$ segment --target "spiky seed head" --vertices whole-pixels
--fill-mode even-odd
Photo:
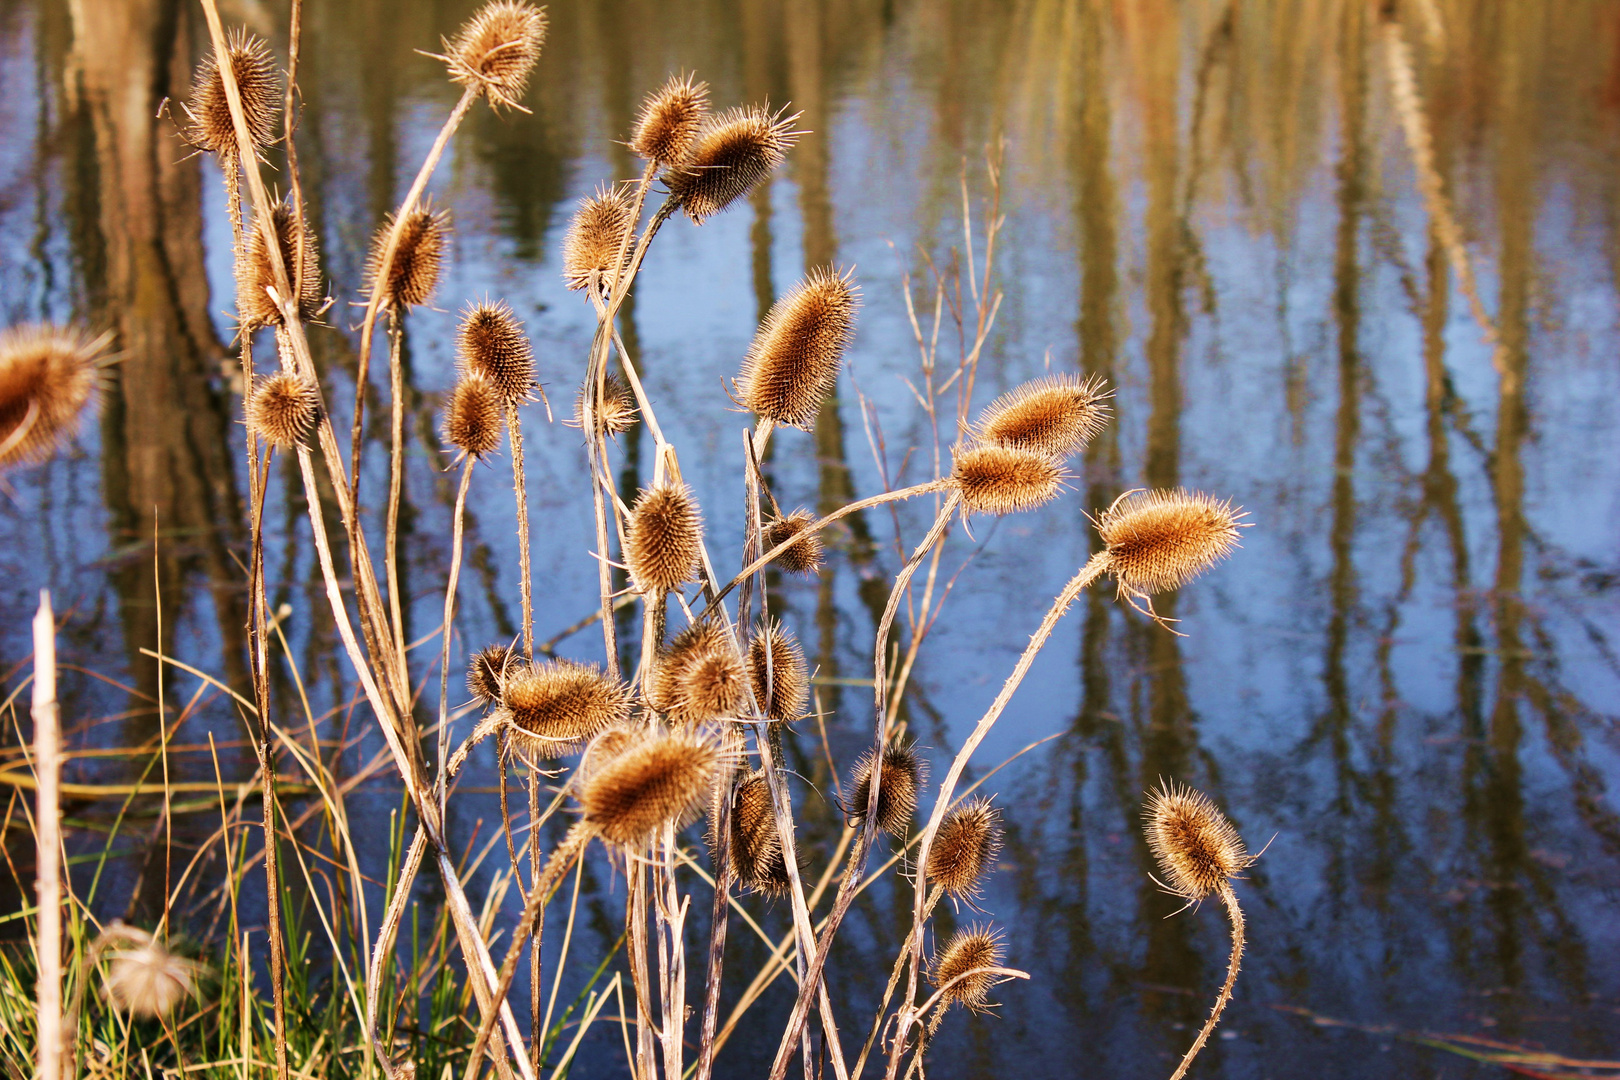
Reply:
[[[738,382],[739,398],[754,414],[809,431],[822,404],[835,387],[840,361],[853,337],[854,318],[860,302],[859,290],[850,273],[840,274],[829,268],[816,268],[807,278],[774,304],[758,330],[745,357]]]
[[[988,994],[999,979],[995,973],[984,969],[1001,966],[1004,952],[1001,936],[988,928],[975,925],[957,931],[934,957],[930,966],[929,979],[936,989],[945,988],[944,1000],[957,1003],[973,1011],[982,1011],[989,1005]]]
[[[724,717],[735,717],[742,711],[746,700],[747,675],[727,630],[711,620],[694,624],[677,635],[659,659],[647,688],[649,703],[672,723],[696,724]]]
[[[239,28],[227,33],[227,55],[238,87],[248,131],[255,151],[276,141],[276,119],[282,98],[279,75],[273,55],[262,40]],[[196,68],[188,100],[182,105],[188,119],[183,128],[184,138],[197,149],[220,154],[222,166],[233,171],[237,167],[237,140],[217,55],[211,50]]]
[[[1125,592],[1150,595],[1178,588],[1222,559],[1238,546],[1242,514],[1228,502],[1199,492],[1178,489],[1128,492],[1097,519],[1097,527],[1109,555],[1110,569]]]
[[[816,519],[812,513],[802,509],[768,523],[763,530],[762,543],[762,555],[794,537],[800,538],[773,560],[774,565],[789,573],[804,575],[814,574],[820,569],[824,555],[824,549],[818,532],[811,529]]]
[[[1037,451],[992,445],[969,448],[957,453],[953,462],[953,480],[960,492],[966,512],[988,514],[997,516],[1035,509],[1056,497],[1065,478],[1063,467],[1057,459]]]
[[[1253,862],[1235,828],[1206,795],[1177,782],[1162,782],[1160,787],[1149,792],[1144,810],[1146,838],[1164,877],[1164,883],[1175,895],[1197,902],[1219,889]]]
[[[916,807],[925,774],[925,765],[913,744],[895,742],[885,748],[882,755],[882,768],[876,816],[877,828],[894,836],[904,836]],[[856,763],[850,779],[851,802],[846,810],[851,827],[864,822],[870,798],[874,754],[868,749]]]
[[[247,401],[245,410],[248,426],[256,435],[278,449],[287,450],[305,445],[319,418],[320,392],[314,382],[298,374],[280,372],[259,381]]]
[[[694,224],[700,224],[748,193],[784,160],[786,154],[801,133],[792,129],[799,114],[786,115],[785,109],[772,113],[765,107],[736,108],[704,119],[685,158],[665,174],[664,181]]]
[[[590,740],[582,754],[577,773],[581,782],[614,760],[643,736],[644,732],[631,724],[621,724],[609,728]]]
[[[381,294],[381,306],[386,307],[420,306],[427,303],[437,286],[450,225],[449,211],[435,211],[430,202],[425,202],[405,215],[393,259],[390,263]],[[390,214],[373,239],[364,273],[365,288],[368,294],[375,285],[381,270],[389,235],[396,219]]]
[[[0,470],[47,458],[75,428],[80,415],[100,389],[110,334],[93,338],[80,330],[47,324],[14,326],[0,333]]]
[[[532,347],[521,323],[505,301],[468,304],[458,328],[456,342],[458,370],[464,376],[475,372],[488,379],[499,393],[503,404],[520,404],[531,400],[535,383],[535,365]]]
[[[694,819],[706,803],[720,769],[720,755],[715,746],[692,731],[651,731],[639,736],[586,776],[579,796],[585,822],[604,839],[627,848],[644,847],[666,824],[678,828]]]
[[[803,716],[807,710],[809,701],[809,679],[802,648],[793,634],[778,622],[770,621],[750,640],[748,669],[755,700],[765,717],[770,720],[791,722]]]
[[[498,448],[503,427],[503,412],[501,396],[492,380],[478,374],[467,374],[455,386],[445,412],[443,435],[445,441],[465,454],[482,459]]]
[[[195,993],[199,969],[196,963],[172,953],[154,938],[141,934],[139,939],[111,953],[106,972],[105,991],[110,1004],[117,1010],[135,1018],[159,1018],[167,1016],[181,1001]],[[138,932],[129,928],[123,932],[133,938]]]
[[[685,484],[665,484],[641,491],[630,516],[624,552],[631,577],[637,588],[645,592],[661,592],[675,589],[686,582],[697,578],[700,566],[702,538],[702,519],[695,500]]]
[[[681,162],[691,148],[709,109],[708,84],[694,81],[693,75],[675,75],[645,100],[628,145],[631,151],[659,168],[666,168]]]
[[[605,730],[629,719],[633,696],[627,686],[595,666],[564,659],[555,659],[509,667],[501,683],[498,714],[512,735],[536,751],[553,756],[579,746]]]
[[[493,106],[519,108],[531,73],[541,52],[547,28],[547,19],[544,10],[518,0],[494,0],[482,7],[444,44],[449,72],[453,81],[487,98]]]
[[[745,887],[767,895],[782,895],[790,886],[790,879],[765,773],[757,770],[741,778],[734,789],[731,811],[729,844],[730,855],[737,878]]]
[[[1002,835],[1000,812],[987,798],[981,796],[960,804],[943,818],[930,850],[927,866],[928,877],[955,897],[965,898],[977,895],[979,883],[994,863],[1001,849]]]
[[[605,380],[604,395],[599,405],[599,413],[606,432],[614,437],[633,427],[638,417],[636,401],[628,384],[616,374],[608,374]],[[573,426],[585,428],[585,403],[586,387],[582,385],[576,396]]]
[[[271,220],[283,266],[291,287],[299,291],[298,318],[308,321],[319,314],[325,300],[320,274],[316,237],[305,220],[303,228],[302,274],[297,261],[297,236],[293,204],[286,199],[272,205]],[[249,234],[244,255],[237,265],[238,317],[243,332],[250,332],[261,327],[282,325],[282,312],[267,290],[275,288],[275,276],[263,230],[256,222]]]
[[[487,705],[497,702],[501,696],[501,689],[508,672],[514,669],[519,661],[510,645],[498,643],[486,647],[475,654],[469,663],[466,679],[468,689],[476,699]]]
[[[998,397],[983,413],[975,429],[977,439],[986,444],[1032,451],[1060,459],[1080,450],[1105,426],[1110,415],[1102,380],[1067,374],[1057,374],[1027,382]]]
[[[632,252],[625,239],[633,226],[634,201],[629,185],[600,186],[594,195],[581,200],[563,241],[563,274],[569,290],[585,289],[595,278],[604,292],[613,275],[615,259],[620,259],[620,273],[628,266]]]

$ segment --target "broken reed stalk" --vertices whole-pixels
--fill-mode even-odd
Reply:
[[[1245,920],[1229,881],[1222,881],[1216,889],[1231,922],[1232,944],[1226,976],[1210,1015],[1193,1042],[1169,1080],[1182,1080],[1194,1059],[1206,1043],[1231,998],[1234,985],[1240,968],[1245,942]]]
[[[61,761],[54,638],[56,628],[48,590],[41,590],[39,607],[33,620],[34,676],[32,691],[32,716],[35,726],[35,765],[38,784],[36,795],[36,895],[37,903],[36,944],[37,976],[36,989],[38,1077],[42,1080],[63,1080],[62,964],[61,851],[59,789]]]

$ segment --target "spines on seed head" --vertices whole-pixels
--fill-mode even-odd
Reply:
[[[743,710],[747,695],[746,671],[727,630],[712,620],[693,624],[676,637],[659,658],[647,688],[649,703],[672,723],[695,724],[717,719],[735,717]]]
[[[638,417],[637,405],[633,394],[627,383],[616,374],[607,374],[605,381],[603,396],[599,404],[599,412],[605,431],[610,435],[619,435],[633,427]],[[582,385],[576,397],[573,425],[585,429],[585,400],[586,388]]]
[[[462,375],[478,374],[489,380],[499,394],[503,405],[518,405],[530,400],[535,386],[535,365],[532,347],[521,323],[506,302],[483,302],[467,305],[457,330],[456,345],[458,369]]]
[[[540,55],[547,28],[545,11],[518,0],[495,0],[485,5],[460,27],[455,37],[444,42],[446,61],[453,81],[487,98],[492,106],[519,108],[531,73]]]
[[[1238,546],[1243,514],[1225,500],[1179,488],[1171,490],[1127,492],[1097,519],[1097,529],[1106,547],[1110,568],[1125,593],[1148,596],[1180,587],[1225,557]]]
[[[998,516],[1035,509],[1056,497],[1065,479],[1065,473],[1058,459],[1036,451],[996,445],[984,445],[961,450],[954,457],[952,480],[961,494],[966,512]]]
[[[582,200],[571,222],[563,243],[563,274],[569,290],[584,289],[595,281],[604,293],[613,276],[615,260],[619,260],[620,273],[628,266],[632,252],[625,240],[633,225],[634,200],[631,190],[626,184],[599,187],[595,194]]]
[[[684,484],[665,484],[642,491],[631,513],[626,536],[625,555],[631,577],[637,588],[645,592],[661,592],[675,589],[698,576],[702,546],[702,520],[696,501]]]
[[[316,384],[300,375],[280,372],[259,381],[246,403],[246,417],[249,428],[267,443],[279,449],[288,450],[303,446],[319,420],[320,392]]]
[[[484,648],[474,655],[469,663],[466,680],[468,689],[479,701],[487,705],[496,703],[501,695],[501,688],[507,673],[520,663],[510,645],[497,643]]]
[[[796,537],[796,541],[773,560],[773,565],[789,573],[809,576],[820,570],[824,556],[824,549],[819,533],[811,528],[817,519],[811,512],[801,509],[767,523],[764,528],[761,541],[763,554]]]
[[[437,286],[450,227],[449,211],[435,211],[430,203],[425,203],[406,213],[392,260],[383,283],[381,307],[421,306],[427,303]],[[365,288],[369,292],[377,281],[395,219],[391,214],[373,239],[364,273]]]
[[[238,89],[253,151],[261,149],[276,140],[278,108],[282,99],[279,75],[273,55],[262,40],[238,28],[229,32],[226,38],[227,54]],[[188,99],[182,106],[187,118],[183,133],[186,140],[197,149],[220,154],[222,167],[236,170],[237,137],[225,90],[218,56],[211,49],[196,70]]]
[[[665,731],[651,730],[629,739],[612,757],[593,767],[583,781],[579,796],[585,823],[605,840],[632,850],[648,844],[665,826],[681,827],[700,814],[720,773],[721,755],[712,743],[690,730]]]
[[[693,223],[700,224],[748,193],[783,161],[786,154],[801,133],[792,129],[799,114],[787,115],[784,110],[773,113],[763,107],[746,107],[707,117],[700,127],[685,158],[665,174],[665,183]]]
[[[989,1004],[988,994],[1000,977],[988,968],[1001,967],[1004,951],[1000,934],[985,927],[972,926],[957,931],[935,955],[929,969],[930,982],[938,989],[943,990],[944,1001],[960,1004],[973,1011],[983,1011]]]
[[[828,268],[816,268],[807,278],[773,305],[756,334],[744,360],[738,383],[740,401],[753,412],[782,424],[810,430],[822,404],[835,387],[840,362],[853,337],[854,318],[860,302],[859,291],[850,273],[840,274]]]
[[[692,75],[677,75],[671,77],[660,89],[645,100],[629,144],[631,151],[661,170],[680,163],[692,148],[709,108],[707,83],[695,82]]]
[[[501,396],[492,381],[482,375],[474,373],[466,375],[456,384],[445,412],[443,434],[445,441],[463,453],[481,459],[498,449],[503,428],[503,412]]]
[[[781,895],[789,889],[790,881],[784,852],[766,777],[762,769],[741,777],[733,791],[730,822],[729,851],[735,874],[743,886],[765,895]]]
[[[75,428],[82,411],[93,401],[101,385],[110,335],[92,337],[78,330],[46,324],[15,326],[0,333],[0,470],[46,459]]]
[[[297,262],[298,248],[293,204],[289,199],[272,204],[271,219],[282,264],[290,286],[299,292],[297,313],[300,320],[313,320],[325,305],[325,297],[321,282],[316,237],[306,221],[302,223],[303,246],[301,267]],[[283,321],[281,309],[269,293],[276,288],[276,278],[262,227],[257,223],[250,229],[243,257],[237,265],[238,316],[242,331],[249,332],[265,326],[280,326]]]
[[[954,896],[964,898],[977,896],[982,878],[993,866],[1001,848],[1002,836],[1000,812],[987,798],[978,797],[958,805],[943,818],[930,849],[927,870],[928,878]]]
[[[537,752],[553,755],[574,749],[606,730],[629,719],[633,696],[628,686],[592,665],[560,659],[510,665],[500,683],[499,715],[512,735]]]
[[[1148,844],[1161,869],[1167,889],[1189,901],[1198,901],[1223,888],[1254,861],[1235,828],[1207,796],[1183,784],[1168,782],[1149,792],[1144,810],[1144,823]]]
[[[876,819],[877,828],[895,837],[904,836],[916,807],[925,774],[925,765],[913,744],[893,742],[883,750]],[[874,753],[868,749],[857,761],[850,778],[850,802],[845,811],[852,827],[864,822],[870,800]]]
[[[1107,393],[1101,379],[1059,374],[1034,380],[1012,389],[995,400],[984,412],[975,428],[975,437],[984,444],[1032,451],[1060,459],[1080,450],[1108,421]]]
[[[748,670],[756,703],[767,720],[793,722],[805,714],[809,703],[809,680],[802,648],[793,634],[777,621],[769,622],[754,635],[749,645]]]

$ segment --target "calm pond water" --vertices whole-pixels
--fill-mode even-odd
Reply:
[[[1167,776],[1214,794],[1262,858],[1241,886],[1252,942],[1237,992],[1200,1076],[1486,1077],[1505,1070],[1401,1037],[1422,1030],[1542,1047],[1573,1057],[1620,1057],[1620,360],[1620,6],[1586,0],[1401,0],[1440,203],[1426,198],[1392,82],[1392,41],[1367,0],[892,0],[552,1],[552,32],[524,116],[474,111],[434,182],[456,230],[438,309],[411,315],[405,352],[412,441],[403,535],[411,639],[429,639],[439,618],[453,489],[435,433],[457,311],[468,298],[505,298],[527,322],[554,405],[567,412],[594,321],[587,303],[562,287],[559,242],[578,197],[639,169],[620,144],[642,95],[683,68],[711,82],[716,103],[791,102],[811,132],[753,199],[698,230],[678,220],[655,243],[622,329],[707,513],[718,566],[740,559],[740,417],[723,394],[762,313],[811,266],[855,266],[866,299],[846,377],[812,435],[780,434],[769,466],[782,501],[826,508],[927,474],[927,424],[908,385],[919,373],[901,277],[931,305],[930,267],[963,256],[962,177],[982,236],[987,147],[1005,139],[996,280],[1005,294],[981,368],[977,402],[1050,368],[1095,373],[1117,387],[1117,417],[1059,504],[951,537],[942,572],[962,572],[913,672],[904,715],[942,771],[1055,594],[1094,543],[1085,515],[1133,486],[1193,485],[1244,504],[1254,524],[1233,560],[1160,605],[1187,636],[1176,638],[1098,593],[1069,615],[977,760],[976,775],[1045,738],[986,786],[1007,809],[1010,843],[982,904],[1031,980],[1002,987],[996,1016],[949,1021],[931,1058],[933,1076],[1136,1077],[1167,1073],[1205,1013],[1225,962],[1224,925],[1215,909],[1171,915],[1138,828],[1142,791]],[[123,355],[99,416],[58,460],[10,474],[0,500],[0,662],[8,693],[28,670],[27,620],[42,586],[63,610],[64,693],[79,783],[129,783],[149,763],[159,686],[153,648],[244,686],[244,471],[230,361],[230,239],[216,166],[187,154],[160,103],[183,94],[203,36],[199,10],[177,0],[9,0],[0,7],[0,298],[5,323],[52,316],[117,330]],[[367,237],[403,191],[455,96],[429,50],[472,9],[462,1],[323,0],[306,6],[300,163],[336,305],[312,335],[337,416],[353,401],[355,298]],[[846,766],[870,735],[870,638],[896,557],[895,523],[915,542],[926,508],[854,518],[819,581],[781,581],[773,595],[818,667],[828,747],[807,723],[791,748],[808,820],[802,841],[823,860],[840,827],[827,755]],[[325,609],[301,500],[280,476],[268,508],[271,593],[326,739],[360,735],[340,761],[351,774],[378,750]],[[527,415],[540,638],[589,614],[597,597],[585,459],[576,430]],[[474,479],[456,655],[517,632],[517,570],[511,494],[499,462]],[[880,887],[861,900],[832,965],[851,1028],[865,1024],[908,915],[909,896]],[[180,779],[211,780],[210,731],[228,778],[254,768],[229,699],[172,670],[162,686],[169,709],[191,708],[175,736]],[[127,854],[101,888],[109,913],[154,918],[154,808],[140,802]],[[789,999],[778,987],[721,1056],[721,1075],[762,1075]],[[401,798],[386,769],[356,786],[350,812],[379,837]],[[483,848],[499,812],[477,789],[451,805],[456,842]],[[585,954],[617,937],[615,884],[597,865]],[[237,0],[224,13],[286,47],[282,4]],[[616,1033],[605,1028],[587,1044],[592,1076],[623,1068]],[[622,486],[639,486],[652,440],[624,438]],[[366,482],[377,500],[387,430],[375,411]],[[734,926],[736,972],[757,969],[763,950]],[[197,844],[215,818],[178,817],[176,844]],[[83,798],[69,815],[104,823],[120,803]],[[298,688],[283,662],[274,693],[294,723]],[[560,652],[600,659],[600,635],[571,636]],[[467,782],[487,793],[495,758],[486,747]],[[413,670],[431,687],[430,641]],[[957,356],[948,312],[941,358]]]

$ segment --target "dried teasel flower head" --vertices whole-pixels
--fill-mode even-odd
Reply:
[[[816,268],[807,278],[774,304],[758,330],[745,357],[738,382],[738,397],[749,410],[782,424],[810,430],[823,401],[833,391],[841,359],[853,337],[854,318],[861,299],[851,271],[841,274],[829,268]]]
[[[624,553],[631,577],[637,588],[645,592],[661,592],[675,589],[699,575],[702,540],[702,517],[689,488],[682,484],[665,484],[641,491],[630,516]]]
[[[319,315],[325,304],[325,297],[321,282],[316,237],[306,221],[296,230],[293,204],[288,199],[272,204],[271,219],[283,268],[288,277],[289,285],[299,292],[297,309],[299,319],[307,321]],[[282,311],[269,293],[276,288],[276,279],[262,227],[256,221],[250,230],[243,256],[237,263],[238,315],[241,331],[248,334],[261,327],[282,325]],[[302,263],[297,262],[299,231],[303,235]]]
[[[677,635],[660,657],[647,687],[648,702],[672,723],[694,724],[740,715],[746,702],[747,673],[727,630],[712,620],[696,623]]]
[[[914,745],[894,742],[883,750],[876,816],[877,828],[895,837],[904,836],[915,809],[926,772],[925,765]],[[850,802],[846,810],[848,822],[852,828],[864,822],[870,800],[874,753],[868,749],[857,761],[850,778]]]
[[[724,113],[705,118],[686,157],[664,175],[665,184],[695,225],[718,213],[749,192],[784,160],[786,154],[802,133],[792,128],[800,114],[787,115],[785,109],[773,113],[766,107],[733,108]]]
[[[1180,489],[1126,492],[1095,521],[1106,548],[1110,571],[1116,576],[1122,593],[1133,596],[1148,596],[1177,588],[1209,568],[1238,546],[1243,514],[1227,501]]]
[[[450,215],[448,211],[435,209],[426,201],[405,214],[393,258],[389,264],[381,293],[381,307],[423,306],[430,299],[439,279],[446,243],[450,230]],[[373,239],[364,272],[365,289],[368,294],[375,286],[381,272],[389,235],[395,225],[395,217],[390,214]]]
[[[954,455],[952,478],[961,495],[966,512],[998,516],[1035,509],[1052,500],[1058,494],[1066,475],[1060,462],[1049,455],[1031,450],[987,444],[962,450]]]
[[[999,810],[986,797],[977,797],[957,806],[943,818],[929,852],[926,876],[955,897],[970,898],[978,894],[980,881],[993,865],[1001,849],[1002,830]]]
[[[745,887],[767,895],[781,895],[790,888],[790,879],[765,773],[757,770],[741,778],[733,790],[730,822],[729,851],[737,878]]]
[[[477,652],[470,660],[466,678],[468,690],[481,702],[487,705],[497,702],[501,696],[501,689],[507,674],[519,664],[520,660],[510,645],[495,643]]]
[[[944,1001],[958,1003],[973,1011],[982,1011],[989,1006],[988,993],[1000,978],[996,973],[986,969],[1000,967],[1004,954],[1003,942],[1000,933],[976,925],[957,931],[935,955],[929,969],[929,979],[936,989],[944,989]]]
[[[305,441],[313,431],[319,418],[320,392],[315,384],[301,375],[280,372],[259,381],[244,406],[248,426],[257,436],[278,449],[287,450],[307,445]]]
[[[466,374],[455,386],[445,411],[443,434],[445,441],[466,455],[482,459],[498,448],[503,427],[502,398],[493,382],[481,374]]]
[[[15,326],[0,333],[0,470],[44,459],[74,430],[81,414],[99,392],[106,366],[111,362],[105,352],[112,339],[109,333],[94,338],[79,330],[46,324]]]
[[[722,755],[712,743],[691,730],[665,731],[653,729],[628,740],[618,753],[589,770],[578,793],[584,820],[603,839],[629,849],[644,846],[666,826],[679,827],[695,819],[707,801],[720,770]]]
[[[604,731],[629,719],[633,697],[629,687],[596,667],[563,658],[510,666],[501,682],[497,715],[513,737],[533,751],[552,756],[574,749]]]
[[[277,139],[276,119],[282,98],[279,76],[273,55],[263,41],[239,28],[227,33],[226,44],[231,70],[237,84],[248,131],[255,151],[268,145]],[[187,117],[183,136],[196,149],[220,154],[222,167],[233,171],[238,167],[236,129],[230,112],[218,56],[211,49],[195,72],[188,100],[181,106]]]
[[[1198,901],[1223,888],[1254,861],[1234,827],[1206,795],[1182,784],[1161,781],[1160,787],[1149,792],[1144,809],[1145,835],[1170,891],[1189,901]]]
[[[749,644],[748,671],[756,703],[766,718],[775,721],[793,721],[802,717],[809,707],[809,679],[802,648],[794,635],[777,621],[767,622],[754,636]]]
[[[594,195],[581,200],[563,241],[563,274],[569,290],[584,289],[596,280],[598,290],[604,293],[613,276],[615,260],[619,259],[620,273],[630,264],[631,246],[624,241],[634,226],[634,200],[628,185],[600,186]]]
[[[638,414],[635,398],[628,384],[618,374],[608,374],[605,379],[604,394],[599,405],[599,414],[607,434],[615,436],[629,430],[636,422]],[[585,428],[585,401],[586,387],[582,385],[576,396],[573,426]]]
[[[492,107],[503,106],[521,109],[520,101],[526,90],[529,77],[540,55],[547,28],[545,11],[518,0],[492,0],[477,11],[457,32],[454,38],[444,42],[446,61],[453,81],[488,98]]]
[[[978,441],[985,444],[1032,451],[1060,459],[1080,450],[1106,425],[1110,414],[1106,401],[1109,396],[1101,379],[1060,373],[1027,382],[998,397],[982,414],[974,432]]]
[[[645,101],[628,145],[631,151],[660,169],[681,163],[691,148],[708,113],[708,84],[694,81],[693,75],[675,75]]]
[[[532,347],[521,323],[505,301],[485,302],[467,305],[457,330],[456,343],[458,371],[464,376],[475,373],[487,378],[498,392],[503,405],[517,405],[531,400],[535,384],[535,365]]]
[[[818,532],[811,529],[817,518],[809,511],[801,509],[765,524],[762,537],[762,554],[798,536],[800,538],[773,560],[774,565],[789,573],[804,575],[814,574],[820,569],[824,555],[824,549]]]
[[[103,939],[111,938],[105,981],[105,991],[108,1001],[116,1010],[135,1018],[165,1018],[181,1001],[195,993],[200,967],[197,963],[172,953],[154,937],[135,928],[119,925],[110,929]]]

